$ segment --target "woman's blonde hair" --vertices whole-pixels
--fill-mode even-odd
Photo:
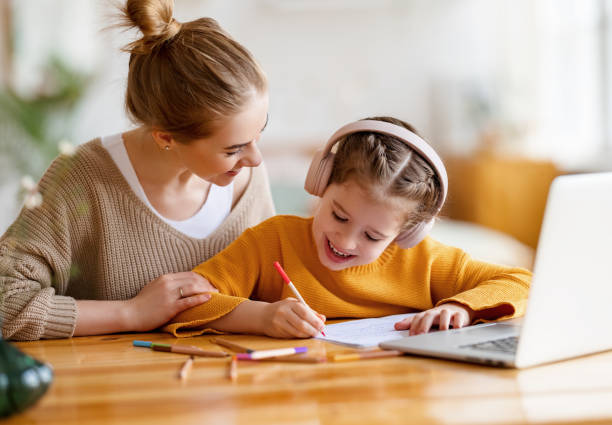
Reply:
[[[349,180],[356,182],[377,201],[384,201],[390,198],[408,200],[417,202],[417,209],[409,214],[405,219],[404,230],[417,223],[430,221],[436,214],[439,198],[443,195],[439,179],[431,166],[423,157],[404,142],[392,136],[374,132],[360,132],[350,134],[337,142],[332,172],[328,183],[342,184]],[[388,122],[405,128],[418,135],[418,133],[411,125],[391,117],[373,117],[366,120],[376,120]]]
[[[232,38],[212,18],[202,18],[181,24],[173,18],[174,0],[128,0],[122,10],[122,26],[139,29],[144,36],[123,48],[130,56],[126,96],[126,108],[132,119],[141,124],[169,132],[178,142],[188,142],[214,133],[216,121],[239,112],[254,94],[263,94],[267,89],[267,81],[263,72],[248,50]]]

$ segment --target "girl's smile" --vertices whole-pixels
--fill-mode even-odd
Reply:
[[[399,233],[407,212],[416,205],[412,202],[392,198],[385,201],[379,201],[380,197],[373,197],[371,191],[367,191],[355,182],[350,180],[341,184],[331,184],[326,190],[321,200],[319,208],[314,217],[312,231],[319,259],[324,266],[332,270],[340,270],[350,267],[368,264],[376,260],[395,238]]]
[[[347,261],[355,256],[355,255],[343,252],[335,247],[330,240],[326,238],[327,242],[326,247],[326,253],[331,261],[338,263],[341,263]]]

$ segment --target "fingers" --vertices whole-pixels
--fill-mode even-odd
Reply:
[[[405,330],[410,329],[412,323],[415,317],[414,315],[406,318],[397,323],[396,322],[394,326],[396,330]]]
[[[273,316],[270,330],[270,336],[278,336],[286,338],[302,338],[313,337],[319,333],[319,329],[323,329],[323,322],[324,316],[320,315],[313,311],[307,306],[293,298],[287,298],[274,304],[276,312]]]
[[[181,272],[177,273],[172,273],[164,275],[161,278],[165,283],[176,287],[181,286],[187,284],[193,284],[197,286],[199,292],[212,292],[219,291],[208,280],[199,274],[194,272]]]
[[[172,273],[161,276],[154,282],[160,286],[168,293],[172,294],[172,298],[179,299],[207,292],[218,292],[218,289],[213,286],[209,281],[199,274],[192,272],[182,272],[178,273]]]
[[[200,294],[179,299],[175,304],[175,315],[185,310],[196,306],[204,303],[210,300],[211,295],[206,293],[207,294]]]
[[[428,332],[431,328],[434,323],[437,323],[437,319],[439,318],[439,311],[432,310],[428,310],[424,312],[417,315],[415,320],[412,324],[409,335],[415,335]]]
[[[184,298],[199,294],[211,292],[218,292],[217,290],[211,291],[208,289],[203,289],[202,286],[192,282],[188,283],[184,283],[181,285],[177,285],[176,289],[174,290],[179,298]]]
[[[438,326],[440,330],[448,330],[450,326],[451,318],[451,312],[446,309],[442,309],[440,313]]]
[[[287,319],[291,326],[296,329],[298,333],[296,336],[301,337],[312,337],[317,335],[323,327],[324,322],[318,314],[300,302],[295,302],[290,305],[291,309],[294,314],[290,314]]]
[[[218,289],[212,285],[210,281],[199,274],[194,272],[185,272],[190,276],[186,279],[193,279],[195,284],[200,292],[218,292]]]
[[[395,323],[395,330],[410,330],[409,335],[416,335],[429,332],[434,325],[438,325],[440,330],[448,330],[451,326],[455,329],[463,327],[469,324],[469,315],[465,309],[461,307],[457,307],[453,305],[445,305],[433,308],[406,318],[399,322]]]
[[[467,324],[467,320],[464,315],[458,312],[454,313],[452,318],[453,328],[457,329],[463,327]]]

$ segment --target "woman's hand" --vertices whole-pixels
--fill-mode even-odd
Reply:
[[[414,335],[426,333],[430,330],[433,325],[438,325],[439,330],[448,330],[451,324],[456,329],[469,325],[473,318],[475,312],[462,305],[454,303],[446,303],[437,307],[421,312],[395,323],[395,330],[405,330],[410,329],[409,335]]]
[[[182,311],[201,304],[209,300],[211,296],[208,292],[219,292],[207,279],[192,271],[176,273],[165,274],[150,282],[133,298],[127,301],[128,309],[127,318],[130,329],[134,331],[148,331],[158,328]]]
[[[287,298],[280,301],[268,304],[263,315],[263,332],[268,336],[278,338],[304,338],[313,337],[320,333],[324,326],[325,316],[317,313],[304,304],[293,298]]]

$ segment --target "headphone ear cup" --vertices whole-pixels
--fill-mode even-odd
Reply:
[[[395,241],[400,247],[405,249],[414,247],[424,239],[429,233],[434,225],[435,219],[433,219],[427,222],[423,222],[419,223],[413,227],[401,233],[396,237]]]
[[[334,157],[334,153],[329,153],[324,156],[324,150],[318,150],[315,155],[310,165],[305,181],[304,188],[309,193],[316,196],[321,197],[325,191],[329,181],[333,167]]]

